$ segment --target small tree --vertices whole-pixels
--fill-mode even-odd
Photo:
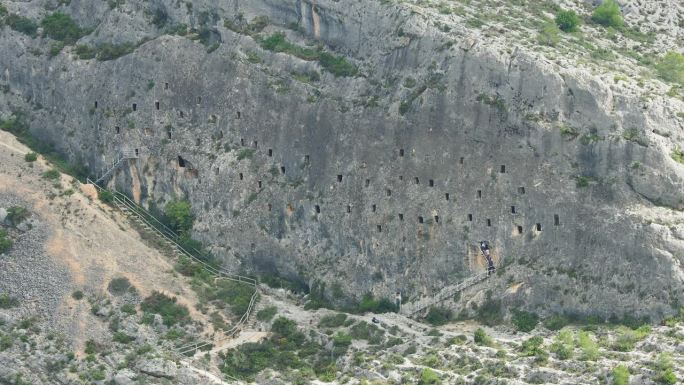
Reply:
[[[594,11],[591,18],[596,23],[602,25],[619,29],[623,27],[624,21],[622,17],[620,8],[615,0],[604,0],[602,4],[597,7]]]
[[[193,228],[194,217],[191,212],[191,206],[188,201],[180,200],[173,200],[165,205],[164,212],[165,216],[168,222],[173,229],[181,233],[187,233]]]
[[[684,85],[684,55],[676,52],[668,52],[660,61],[656,66],[656,69],[659,75],[663,80]]]
[[[69,15],[60,12],[56,12],[42,19],[41,25],[44,29],[44,33],[51,38],[60,41],[71,44],[78,40],[83,35],[83,31],[80,27]]]
[[[619,365],[614,368],[612,372],[613,382],[616,385],[629,385],[629,378],[630,374],[628,368],[623,365]]]
[[[574,10],[562,10],[557,13],[555,18],[555,22],[559,29],[565,32],[576,32],[580,23],[580,19]]]

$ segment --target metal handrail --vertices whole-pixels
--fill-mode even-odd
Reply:
[[[415,308],[411,308],[411,305],[405,306],[410,308],[405,314],[411,316],[448,299],[456,293],[466,289],[467,288],[478,283],[490,275],[490,273],[487,269],[487,271],[468,277],[445,291],[441,291],[434,296],[431,300],[424,304],[416,303]],[[503,267],[500,260],[496,265],[497,270]]]
[[[122,206],[135,214],[137,218],[152,229],[166,240],[172,243],[175,248],[182,254],[200,264],[208,271],[213,274],[218,276],[217,279],[226,279],[236,282],[249,284],[255,288],[254,292],[251,297],[246,311],[239,320],[219,341],[223,341],[234,336],[247,322],[252,313],[259,293],[258,288],[258,282],[255,278],[232,274],[222,268],[217,268],[196,257],[177,242],[176,239],[180,239],[179,235],[162,223],[153,215],[122,193],[114,190],[114,203],[119,209],[123,211]],[[182,355],[202,348],[213,344],[213,342],[204,342],[200,343],[194,343],[177,348],[177,352]],[[89,178],[86,178],[86,182],[94,185],[98,191],[108,191],[100,186]],[[196,248],[190,248],[199,254],[201,254]],[[155,221],[156,225],[150,222]]]

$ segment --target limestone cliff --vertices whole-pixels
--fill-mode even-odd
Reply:
[[[628,313],[661,317],[682,301],[684,245],[684,166],[671,158],[674,149],[684,147],[681,91],[657,79],[646,60],[682,46],[681,11],[674,2],[643,6],[636,2],[623,3],[626,21],[643,29],[607,38],[605,29],[586,25],[583,37],[565,36],[553,47],[540,45],[535,36],[542,21],[552,16],[553,2],[458,2],[450,3],[330,0],[174,1],[46,1],[4,2],[9,12],[37,20],[59,9],[90,30],[74,44],[57,51],[48,37],[31,37],[5,26],[0,35],[3,116],[24,110],[31,132],[95,174],[103,172],[121,151],[137,149],[140,156],[110,182],[146,205],[161,205],[175,196],[189,199],[199,220],[194,231],[229,268],[257,274],[279,274],[311,284],[324,282],[327,295],[337,301],[370,292],[385,297],[400,289],[408,298],[430,293],[478,271],[476,241],[487,239],[508,268],[490,284],[509,306],[525,306],[547,314],[566,311],[604,315]],[[101,48],[107,43],[128,53],[109,61]],[[589,3],[565,1],[557,3],[586,13]]]

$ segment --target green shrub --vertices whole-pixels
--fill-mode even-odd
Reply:
[[[548,22],[543,25],[537,36],[537,39],[540,44],[548,46],[555,46],[559,43],[560,39],[560,30],[556,24],[551,22]]]
[[[114,201],[114,197],[113,193],[107,190],[98,190],[98,198],[101,202],[106,203],[111,203]]]
[[[478,308],[477,313],[477,319],[482,323],[489,326],[493,326],[499,324],[503,321],[503,312],[500,300],[488,299],[485,303]]]
[[[539,355],[539,352],[543,350],[542,346],[544,341],[542,337],[538,336],[534,336],[524,341],[521,346],[520,351],[523,356],[534,356]]]
[[[334,335],[333,340],[333,345],[337,347],[347,347],[351,345],[352,343],[352,336],[343,332],[339,332]]]
[[[42,175],[43,178],[50,180],[56,180],[60,178],[60,174],[61,175],[59,171],[55,169],[50,169],[52,170],[45,171]]]
[[[599,349],[598,345],[594,340],[589,333],[581,330],[578,334],[578,343],[582,351],[581,360],[594,361],[599,358]]]
[[[671,155],[672,159],[679,163],[684,164],[684,151],[680,150],[679,148],[675,148],[674,150],[673,148]]]
[[[256,317],[259,321],[266,322],[267,322],[271,321],[277,312],[277,307],[273,306],[272,306],[265,308],[256,313]]]
[[[368,341],[370,345],[371,344],[377,345],[383,341],[384,330],[380,329],[376,325],[361,321],[351,327],[350,332],[353,339],[360,339]]]
[[[630,374],[628,368],[624,365],[619,365],[612,369],[613,385],[629,385],[629,380]]]
[[[0,332],[0,352],[4,351],[12,347],[13,343],[14,343],[13,339],[11,335],[5,335]]]
[[[80,44],[75,47],[74,51],[80,60],[87,60],[95,58],[97,54],[97,50],[87,45],[83,44]]]
[[[548,329],[554,331],[559,330],[566,326],[570,323],[570,320],[566,317],[562,315],[553,315],[544,320],[543,325]]]
[[[517,330],[524,332],[530,332],[535,328],[539,321],[537,314],[529,312],[528,311],[513,311],[512,323],[516,326]]]
[[[11,297],[7,294],[0,294],[0,309],[6,309],[13,308],[19,306],[19,302],[16,298],[12,297]]]
[[[84,297],[84,293],[82,291],[78,290],[72,293],[72,298],[76,300],[80,300]]]
[[[319,59],[320,55],[318,51],[313,49],[301,47],[287,41],[284,34],[280,32],[277,32],[259,42],[262,48],[272,51],[279,52],[284,52],[308,61],[317,60]]]
[[[164,210],[164,215],[166,220],[172,229],[182,234],[190,231],[193,227],[194,217],[191,211],[191,206],[189,202],[184,200],[172,200],[165,205]]]
[[[434,307],[430,307],[426,316],[425,319],[429,324],[436,326],[443,325],[447,323],[452,320],[453,316],[452,310],[447,308],[442,307],[438,307],[432,306]]]
[[[200,298],[205,301],[215,301],[219,307],[225,307],[225,304],[230,305],[230,310],[234,315],[241,316],[247,311],[249,304],[254,293],[254,288],[248,284],[223,279],[225,280],[218,280],[210,286],[201,288],[199,291]]]
[[[109,43],[104,43],[97,47],[97,52],[96,56],[97,60],[102,61],[114,60],[121,57],[131,53],[135,50],[136,46],[134,44],[130,43],[115,44]]]
[[[574,352],[575,344],[573,335],[570,330],[563,330],[557,335],[555,340],[553,344],[551,345],[550,350],[555,353],[559,360],[566,360],[572,358]]]
[[[358,73],[358,69],[354,65],[350,63],[343,57],[338,57],[326,52],[322,52],[320,55],[319,62],[323,68],[337,77],[349,77],[354,76]]]
[[[135,292],[136,290],[131,284],[127,277],[116,278],[112,279],[108,285],[108,290],[112,295],[119,296],[123,295],[127,292]]]
[[[47,16],[42,20],[41,25],[43,28],[45,34],[49,37],[55,40],[61,41],[67,44],[72,44],[83,36],[84,32],[74,20],[68,15],[60,12],[56,12]]]
[[[9,237],[7,231],[3,229],[0,229],[0,254],[2,254],[8,252],[11,248],[13,244],[13,242]]]
[[[474,341],[477,345],[488,346],[492,346],[493,344],[493,340],[486,333],[482,328],[478,328],[474,333]]]
[[[28,18],[13,14],[9,14],[5,19],[5,24],[14,30],[25,34],[31,37],[36,37],[37,33],[38,25],[32,20]]]
[[[26,162],[33,162],[37,160],[37,154],[34,152],[30,152],[26,154],[24,158]]]
[[[347,315],[343,313],[337,313],[335,314],[327,315],[322,317],[318,324],[319,328],[333,328],[340,327],[344,325],[347,319]]]
[[[390,300],[386,298],[375,299],[371,293],[366,293],[362,298],[356,310],[361,313],[371,312],[376,313],[382,313],[393,312],[397,310],[396,305]]]
[[[174,296],[173,298],[167,296],[160,292],[154,291],[149,297],[145,298],[141,304],[141,308],[144,312],[157,314],[161,315],[165,325],[170,326],[177,324],[186,324],[190,322],[190,318],[188,309],[185,306],[176,304],[177,300]]]
[[[420,378],[418,385],[441,385],[442,383],[440,378],[438,374],[431,369],[429,368],[424,368],[421,373]]]
[[[557,13],[555,18],[555,22],[559,29],[565,32],[576,32],[581,20],[574,10],[562,10]]]
[[[113,336],[113,341],[118,343],[127,344],[135,340],[135,338],[128,335],[122,332],[115,332]]]
[[[618,29],[622,28],[624,23],[621,13],[620,7],[615,0],[604,0],[602,4],[597,7],[593,12],[591,18],[594,22],[601,25]]]
[[[133,315],[137,313],[135,306],[135,305],[127,303],[125,304],[123,304],[120,309],[122,313],[128,314],[129,315]]]
[[[650,327],[647,325],[635,330],[633,330],[627,327],[622,326],[617,329],[617,335],[615,340],[611,346],[613,350],[619,351],[626,352],[634,350],[636,343],[640,341],[646,337],[650,332]]]
[[[22,222],[28,218],[30,214],[26,208],[19,206],[12,206],[7,209],[7,214],[6,219],[10,224],[12,226],[18,226]]]
[[[244,148],[237,153],[236,159],[239,161],[245,159],[251,159],[255,151],[254,149]]]
[[[654,379],[657,383],[663,384],[670,385],[677,383],[677,378],[673,371],[674,367],[670,354],[666,353],[660,353],[656,361],[656,375]]]
[[[660,77],[665,81],[684,85],[684,55],[676,52],[668,52],[656,65],[656,69]]]

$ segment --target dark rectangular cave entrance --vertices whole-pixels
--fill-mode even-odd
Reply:
[[[366,179],[365,182],[365,187],[369,187],[370,183],[370,179]]]
[[[398,216],[399,220],[402,221],[404,220],[404,216],[403,213],[399,213]]]
[[[258,148],[258,141],[254,141],[253,144],[253,145],[255,149]]]
[[[197,97],[197,103],[195,104],[199,104],[197,105],[201,104],[202,100],[202,97],[200,96]]]
[[[309,164],[310,160],[310,156],[309,155],[305,155],[304,158],[304,162],[305,164]]]
[[[241,138],[240,141],[241,146],[242,146],[246,145],[243,143],[245,143],[244,138]]]
[[[376,204],[373,204],[372,207],[372,212],[376,212],[377,208]]]
[[[459,164],[463,165],[464,163],[464,157],[460,157],[459,162]]]
[[[273,151],[272,149],[268,149],[268,156],[271,157],[273,156]]]
[[[262,182],[260,179],[258,182],[258,188],[261,189],[262,187]]]
[[[388,197],[392,195],[392,191],[389,189],[387,189],[386,192],[386,194]]]
[[[315,205],[315,212],[318,214],[320,214],[321,210],[320,211],[320,207],[319,205]]]
[[[468,214],[467,217],[468,221],[472,221],[471,222],[473,221],[473,216],[472,214]]]
[[[488,227],[491,227],[491,219],[488,218],[486,221]]]
[[[525,188],[523,187],[518,187],[518,193],[522,195],[525,194]]]
[[[477,190],[477,198],[482,198],[482,190]]]
[[[132,109],[133,111],[137,111],[137,103],[133,103],[132,105]]]
[[[445,200],[448,201],[450,200],[450,195],[449,193],[445,193]]]
[[[523,227],[519,225],[518,224],[517,229],[518,234],[523,234]]]
[[[160,110],[160,103],[159,101],[155,101],[155,108],[156,110]]]
[[[282,174],[285,174],[286,170],[284,166],[281,166],[280,169]]]
[[[536,231],[540,232],[542,231],[542,227],[541,223],[538,223],[535,225]]]
[[[382,227],[381,225],[377,225],[377,230],[378,232],[382,232]]]
[[[424,220],[422,216],[420,216],[418,217],[418,221],[420,224],[424,223]]]
[[[399,180],[402,181],[403,181],[403,175],[399,175]]]
[[[511,212],[512,214],[516,214],[516,210],[515,206],[511,206]]]
[[[119,134],[120,132],[120,126],[115,126],[115,130],[116,134]]]
[[[434,219],[435,223],[439,223],[440,217],[438,216],[434,216]]]
[[[500,168],[500,173],[504,173],[506,172],[505,165],[501,165]]]
[[[184,118],[184,112],[183,111],[179,111],[179,114],[180,118]]]
[[[169,89],[169,84],[170,83],[166,82],[164,87],[166,91],[167,90]]]
[[[343,176],[340,174],[338,175],[337,176],[337,182],[341,183],[342,181]]]
[[[243,173],[239,173],[239,180],[243,180],[244,178],[244,177]]]
[[[94,108],[97,109],[98,107],[98,103],[96,100],[94,103]]]
[[[351,205],[347,205],[346,211],[347,213],[351,213]]]
[[[268,211],[272,211],[272,204],[270,203],[269,202],[267,206],[268,210]]]
[[[415,184],[417,184],[418,186],[419,182],[419,178],[417,177],[414,178]]]
[[[177,158],[178,166],[182,168],[186,167],[186,163],[185,159],[181,158],[183,157],[179,155]]]
[[[399,152],[399,156],[402,157],[404,156],[404,149],[400,149]]]
[[[434,180],[432,179],[429,180],[429,185],[430,187],[434,187]]]
[[[554,214],[554,224],[555,226],[559,226],[560,224],[559,216],[558,214]]]

